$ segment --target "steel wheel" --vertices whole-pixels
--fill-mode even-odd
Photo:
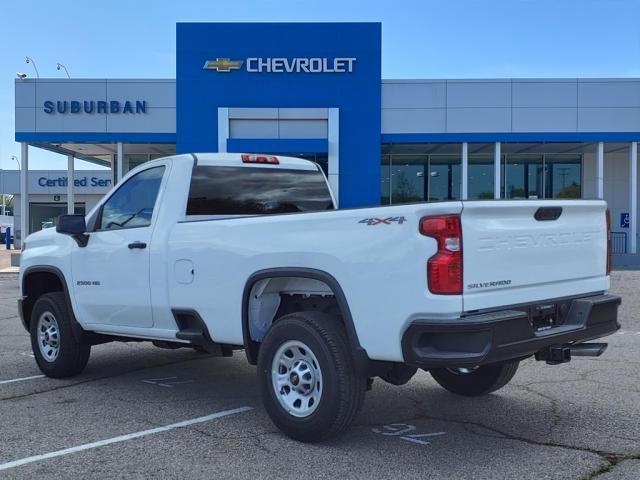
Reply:
[[[40,352],[45,360],[49,362],[54,362],[58,357],[60,349],[60,332],[57,320],[51,312],[45,310],[38,319],[37,328],[37,341]]]
[[[322,392],[322,374],[317,358],[308,346],[298,340],[290,340],[280,346],[273,358],[272,365],[272,384],[276,397],[283,408],[295,417],[306,417],[312,414],[320,403]]]

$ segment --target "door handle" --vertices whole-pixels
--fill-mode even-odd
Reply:
[[[129,244],[128,243],[128,248],[131,249],[142,249],[146,248],[147,244],[143,242],[137,241]]]

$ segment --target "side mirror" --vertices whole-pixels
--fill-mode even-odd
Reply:
[[[59,233],[71,235],[80,235],[86,233],[86,226],[85,219],[84,215],[76,214],[66,214],[58,217],[58,223],[57,221],[56,231]]]

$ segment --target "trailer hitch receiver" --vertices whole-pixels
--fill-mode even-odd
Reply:
[[[550,365],[555,365],[569,362],[573,356],[587,356],[598,357],[605,351],[608,345],[607,343],[582,343],[578,344],[569,344],[557,346],[551,346],[543,349],[535,353],[535,359],[539,361],[544,361]]]

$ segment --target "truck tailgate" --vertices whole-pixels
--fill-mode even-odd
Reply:
[[[606,202],[599,200],[525,200],[509,201],[465,202],[462,210],[463,272],[464,277],[463,298],[464,311],[469,311],[571,296],[606,290],[609,286],[609,278],[606,272],[607,252]]]

